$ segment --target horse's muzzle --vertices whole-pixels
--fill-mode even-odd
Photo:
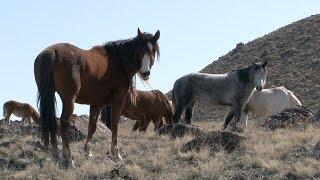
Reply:
[[[148,80],[150,75],[150,71],[146,71],[148,72],[140,73],[140,74],[143,80]]]
[[[262,87],[263,86],[260,85],[256,86],[256,90],[259,91],[263,90],[262,89]]]

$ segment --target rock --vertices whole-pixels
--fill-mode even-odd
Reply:
[[[231,153],[241,146],[240,145],[240,144],[245,138],[234,133],[226,131],[214,131],[201,136],[196,138],[190,141],[181,148],[181,151],[186,152],[194,150],[198,151],[202,149],[209,148],[210,151],[213,152],[219,151],[221,148],[229,153]]]
[[[315,116],[315,119],[318,124],[320,124],[320,111],[319,109]]]
[[[1,121],[0,122],[0,136],[3,137],[7,137],[13,135],[17,135],[21,136],[28,135],[33,135],[37,136],[41,139],[41,130],[39,126],[34,124],[35,125],[24,127],[22,126],[20,121],[11,121],[10,125],[7,125],[3,120]],[[72,115],[71,119],[69,121],[70,125],[69,126],[69,130],[68,134],[69,136],[69,140],[72,142],[79,141],[83,141],[86,137],[86,136],[88,129],[89,118],[85,115],[78,116],[76,115]],[[95,133],[93,137],[94,138],[98,136],[108,136],[112,133],[110,131],[102,122],[98,121],[97,124],[97,128]],[[1,146],[5,147],[11,145],[6,142],[6,143],[0,145]],[[60,119],[58,117],[57,121],[59,127],[59,125]]]
[[[291,159],[295,160],[299,158],[304,158],[310,156],[309,150],[306,147],[298,145],[299,146],[294,146],[293,148],[289,150],[284,154],[282,156],[283,159],[288,159],[293,158]]]
[[[316,158],[314,159],[320,160],[320,139],[316,144],[313,150],[313,156]]]
[[[159,128],[158,133],[161,135],[165,134],[169,134],[169,132],[171,136],[174,140],[177,137],[182,137],[187,135],[200,136],[204,135],[205,133],[204,129],[200,128],[200,127],[192,125],[189,125],[177,123],[175,124],[167,125],[163,125],[163,127]]]
[[[300,180],[305,179],[303,177],[294,173],[291,172],[287,173],[284,177],[284,179],[289,180]]]
[[[304,131],[306,128],[308,124],[312,124],[315,123],[315,117],[306,107],[302,106],[297,106],[292,108],[288,108],[279,113],[275,115],[269,116],[262,124],[262,126],[266,128],[271,130],[275,130],[279,128],[291,127],[295,127],[302,131]]]
[[[31,164],[30,162],[25,159],[16,159],[18,160],[13,160],[9,162],[8,167],[8,169],[17,171],[21,171],[27,168],[27,166]]]
[[[5,168],[7,165],[7,160],[1,157],[0,158],[0,168],[1,170]]]
[[[5,142],[0,143],[0,147],[5,147],[6,148],[10,147],[11,144],[14,144],[14,142],[7,141]]]

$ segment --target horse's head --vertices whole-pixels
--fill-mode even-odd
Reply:
[[[138,67],[138,72],[142,79],[144,80],[148,80],[150,75],[150,71],[154,63],[156,57],[156,55],[158,59],[160,54],[158,43],[157,42],[160,36],[160,32],[159,30],[153,35],[149,33],[141,32],[139,28],[138,29],[138,41],[137,45],[135,49],[135,55],[134,57],[137,63]]]
[[[266,75],[267,71],[266,69],[267,61],[263,62],[265,63],[254,63],[253,61],[249,71],[249,75],[253,81],[257,91],[261,91],[263,88],[266,82]]]

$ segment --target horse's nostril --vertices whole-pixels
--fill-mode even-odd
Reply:
[[[260,85],[255,87],[257,88],[256,89],[259,91],[263,90],[262,89],[262,86]]]
[[[148,71],[142,74],[144,76],[149,76],[150,75],[150,71]]]

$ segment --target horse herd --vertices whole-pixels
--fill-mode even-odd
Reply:
[[[57,138],[57,131],[59,127],[62,143],[62,157],[63,163],[66,167],[73,166],[69,145],[68,134],[69,120],[73,113],[75,103],[90,105],[88,132],[84,145],[85,155],[92,156],[90,142],[96,130],[98,118],[101,112],[102,121],[108,126],[112,133],[111,152],[113,160],[121,159],[117,144],[118,123],[121,116],[136,120],[133,130],[145,131],[151,121],[155,126],[155,130],[164,124],[178,123],[183,112],[185,112],[184,118],[186,123],[190,125],[195,103],[199,102],[208,106],[217,105],[225,105],[231,107],[224,124],[223,128],[227,127],[230,122],[234,128],[239,120],[244,125],[249,111],[261,115],[276,113],[290,106],[301,105],[300,101],[288,90],[283,87],[268,89],[263,89],[266,82],[267,62],[259,63],[253,63],[247,67],[224,74],[191,73],[180,78],[174,83],[172,94],[172,102],[161,92],[157,90],[147,91],[136,90],[134,84],[134,78],[136,74],[144,80],[148,80],[155,60],[160,56],[158,41],[160,34],[159,29],[154,35],[139,30],[136,37],[124,40],[112,41],[100,46],[95,46],[87,51],[66,43],[61,43],[50,46],[43,50],[36,58],[34,64],[34,73],[38,91],[38,103],[40,116],[30,105],[13,101],[6,102],[3,107],[4,119],[9,123],[10,115],[14,113],[17,117],[22,117],[23,123],[31,118],[37,123],[41,125],[43,144],[49,150],[50,138],[52,145],[50,149],[55,157],[59,158]],[[60,127],[57,126],[57,120],[55,110],[55,91],[60,96],[62,103],[62,113],[60,119]]]

